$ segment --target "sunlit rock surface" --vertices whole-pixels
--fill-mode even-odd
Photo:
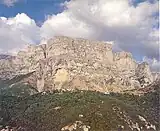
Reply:
[[[10,59],[0,59],[0,79],[10,79],[16,76],[14,75],[26,74],[35,71],[30,78],[30,82],[40,91],[69,88],[70,89],[97,90],[103,92],[113,91],[118,92],[125,90],[144,87],[152,83],[154,79],[147,63],[138,64],[132,57],[131,53],[123,52],[119,52],[113,53],[112,48],[112,44],[109,42],[92,41],[84,39],[77,38],[77,39],[61,36],[57,36],[57,37],[50,39],[46,42],[42,41],[40,45],[34,46],[29,46],[25,50],[21,51],[14,57]]]

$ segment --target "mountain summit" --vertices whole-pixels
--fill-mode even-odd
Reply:
[[[154,80],[148,64],[144,63],[138,64],[132,57],[131,53],[125,52],[119,52],[113,53],[112,48],[112,43],[108,42],[92,41],[84,39],[76,38],[71,38],[63,36],[55,36],[57,37],[48,40],[45,44],[41,43],[41,44],[35,46],[31,45],[24,51],[18,52],[17,56],[10,59],[0,59],[0,78],[4,80],[7,79],[11,79],[17,76],[27,74],[33,72],[31,75],[20,82],[36,87],[39,92],[46,91],[51,91],[56,89],[71,90],[79,89],[82,90],[94,90],[102,92],[109,92],[113,91],[116,92],[120,92],[126,90],[135,89],[145,87],[152,83]]]

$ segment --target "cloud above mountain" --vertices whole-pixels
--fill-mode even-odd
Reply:
[[[141,55],[145,56],[158,58],[158,29],[152,27],[158,24],[158,19],[154,16],[158,11],[158,2],[156,1],[152,3],[146,1],[135,6],[130,1],[126,0],[98,0],[100,1],[94,0],[82,0],[80,1],[76,0],[74,1],[67,2],[63,5],[66,7],[66,10],[60,14],[56,15],[49,16],[47,20],[44,23],[41,29],[43,33],[42,34],[46,37],[50,37],[57,34],[60,35],[65,35],[75,37],[83,37],[87,38],[92,39],[115,41],[116,47],[123,50],[132,52],[132,53]]]
[[[49,38],[58,35],[63,35],[73,37],[79,37],[96,40],[111,41],[115,41],[115,50],[123,50],[127,51],[132,52],[134,56],[138,58],[142,58],[145,56],[149,58],[156,58],[158,61],[159,53],[159,32],[157,26],[159,22],[158,19],[158,0],[152,0],[152,2],[146,1],[140,3],[135,6],[132,0],[72,0],[61,4],[65,10],[59,14],[47,15],[45,20],[40,27],[36,25],[35,21],[33,20],[25,14],[19,14],[13,18],[0,18],[0,42],[6,44],[0,45],[1,52],[8,52],[16,50],[25,46],[26,43],[30,43],[34,44],[38,43],[41,39],[45,38]]]
[[[25,14],[21,13],[23,14],[17,14],[17,16],[13,18],[9,18],[1,17],[0,20],[0,52],[3,53],[10,53],[15,54],[18,50],[22,49],[28,44],[35,44],[40,41],[40,30],[38,26],[36,25],[35,21],[30,18]]]

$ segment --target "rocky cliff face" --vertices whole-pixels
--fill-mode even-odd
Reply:
[[[139,82],[140,82],[141,86],[143,87],[147,86],[147,85],[152,83],[153,81],[153,77],[149,67],[148,63],[144,62],[144,63],[139,64],[137,68],[136,67],[136,72],[135,73]]]
[[[47,44],[41,44],[37,46],[30,46],[24,51],[20,51],[15,58],[10,59],[0,60],[0,75],[1,79],[11,78],[16,75],[25,74],[35,71],[29,79],[29,83],[36,86],[39,91],[59,89],[67,89],[71,90],[75,89],[88,90],[94,90],[106,92],[110,91],[114,91],[119,92],[128,89],[144,87],[153,82],[152,74],[151,73],[149,67],[146,63],[141,64],[137,64],[130,53],[123,52],[113,53],[112,48],[112,44],[106,42],[92,41],[87,40],[83,39],[74,39],[67,37],[61,37],[59,36],[54,38],[47,41]]]

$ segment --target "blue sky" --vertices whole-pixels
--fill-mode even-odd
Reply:
[[[9,7],[5,5],[1,2],[0,5],[0,16],[9,17],[13,17],[17,15],[19,13],[24,13],[26,14],[36,21],[38,24],[44,21],[46,15],[50,15],[59,13],[63,11],[63,7],[59,4],[66,2],[64,1],[71,1],[69,0],[20,0],[13,5],[15,6],[11,6]],[[145,2],[143,1],[148,1],[152,3],[155,1],[153,0],[132,0],[133,4],[136,6],[140,3]],[[158,16],[157,14],[156,16]]]
[[[7,7],[9,6],[7,6],[2,3],[0,5],[0,16],[9,17],[13,17],[17,15],[19,13],[24,13],[26,14],[36,21],[37,23],[42,22],[45,20],[45,16],[48,15],[56,14],[62,12],[64,7],[60,6],[60,4],[65,2],[66,1],[70,1],[68,0],[22,0],[14,4],[14,6]]]

